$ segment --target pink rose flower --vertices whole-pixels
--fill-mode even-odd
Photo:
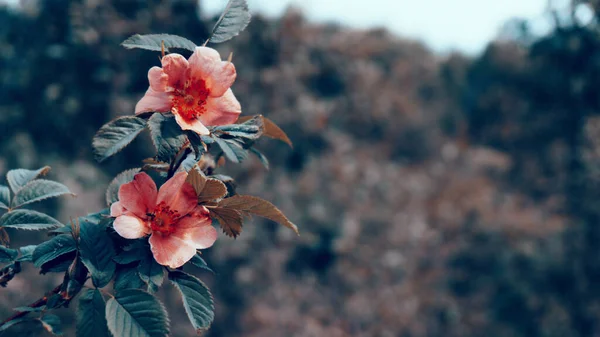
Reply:
[[[120,200],[111,205],[111,216],[116,217],[113,226],[116,232],[121,236],[128,239],[137,239],[150,235],[149,241],[154,258],[159,264],[175,268],[182,266],[196,254],[196,250],[211,247],[217,238],[217,232],[213,226],[206,208],[197,204],[197,196],[193,187],[186,182],[187,172],[180,172],[163,184],[158,192],[155,182],[145,173],[138,173],[131,182],[121,185],[118,194]]]
[[[236,71],[234,65],[228,61],[222,61],[217,51],[207,47],[198,47],[187,61],[182,55],[174,53],[162,57],[162,68],[154,66],[147,72],[150,86],[145,95],[137,104],[135,108],[135,114],[147,112],[171,112],[183,130],[192,130],[201,135],[206,135],[210,133],[206,126],[213,126],[231,124],[235,122],[241,112],[241,106],[230,88],[236,77]]]

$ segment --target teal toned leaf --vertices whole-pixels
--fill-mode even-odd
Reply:
[[[18,207],[35,202],[58,196],[70,194],[74,196],[65,185],[50,180],[38,179],[30,182],[20,189],[15,196],[13,200],[13,207]]]
[[[15,260],[17,257],[19,253],[17,250],[8,248],[0,245],[0,263],[10,262]]]
[[[0,208],[8,209],[10,205],[10,190],[7,186],[1,185],[0,186]]]
[[[65,301],[61,294],[54,294],[50,296],[47,301],[46,306],[48,309],[52,309],[60,307]]]
[[[261,115],[255,116],[243,116],[238,119],[237,123],[247,123],[254,119],[259,117],[262,121],[262,125],[263,131],[262,135],[275,139],[281,140],[287,144],[291,147],[294,147],[291,141],[285,132],[277,125],[271,120]]]
[[[111,335],[108,329],[105,312],[106,312],[106,304],[99,290],[93,290],[89,289],[84,291],[79,298],[78,307],[76,314],[76,337],[110,337]]]
[[[80,234],[79,251],[81,256],[81,260],[90,272],[94,286],[101,288],[107,285],[113,277],[116,265],[112,260],[116,253],[113,243],[107,232],[105,227],[99,224],[94,224],[83,220],[80,224]]]
[[[144,119],[133,116],[123,116],[111,121],[100,128],[94,137],[92,145],[93,145],[95,157],[100,162],[117,153],[130,143],[146,126],[146,122]]]
[[[219,202],[219,208],[234,209],[247,214],[257,215],[279,223],[293,230],[296,234],[300,235],[297,226],[292,223],[280,210],[271,203],[267,201],[257,197],[245,195],[237,195],[224,199]]]
[[[26,262],[31,262],[32,260],[33,251],[35,250],[37,246],[35,245],[27,245],[29,246],[24,246],[19,248],[21,255],[16,261],[23,262],[28,261]]]
[[[176,48],[194,51],[196,46],[193,42],[185,38],[179,36],[166,34],[153,34],[145,35],[135,34],[124,41],[121,45],[128,49],[138,48],[155,51],[162,51],[162,44],[164,41],[165,52],[170,48]]]
[[[51,229],[64,226],[63,224],[57,220],[45,214],[31,210],[14,210],[3,215],[0,219],[0,227],[4,227],[28,230],[36,230]]]
[[[233,124],[229,125],[219,126],[213,128],[212,133],[220,133],[234,137],[240,137],[254,140],[260,138],[262,131],[259,125],[243,124]]]
[[[254,148],[250,148],[250,151],[255,154],[266,169],[269,170],[269,162],[265,155],[256,149]]]
[[[159,287],[163,283],[164,275],[164,268],[154,260],[152,254],[147,254],[145,260],[144,258],[138,266],[138,272],[140,277],[151,289]]]
[[[76,245],[74,240],[71,235],[59,235],[37,246],[33,253],[32,260],[35,266],[39,268],[44,264],[53,260],[57,258],[62,255],[72,252],[76,251]]]
[[[61,273],[67,271],[70,267],[76,257],[76,250],[68,253],[63,254],[52,260],[41,265],[40,272],[41,274],[45,274],[50,272],[54,272]]]
[[[140,168],[134,168],[122,172],[117,175],[111,182],[108,187],[106,193],[106,197],[107,205],[110,205],[118,200],[118,192],[121,185],[132,181],[135,175],[140,172]]]
[[[21,312],[40,312],[45,310],[45,306],[35,307],[21,306],[23,307],[17,307],[13,308],[14,311]]]
[[[239,163],[241,159],[237,156],[239,152],[234,149],[230,143],[223,139],[216,137],[212,138],[214,139],[221,149],[227,158],[231,161],[235,163]]]
[[[194,266],[207,270],[213,273],[215,272],[209,267],[208,266],[204,259],[201,257],[199,253],[195,254],[190,261]]]
[[[95,213],[91,213],[85,216],[81,217],[78,218],[79,222],[84,221],[96,224],[99,224],[104,220],[110,215],[110,211],[109,208],[107,208]]]
[[[141,249],[137,247],[133,247],[133,248],[129,250],[125,250],[121,252],[116,256],[113,259],[116,263],[124,265],[134,262],[141,261],[145,256]]]
[[[38,320],[27,317],[22,317],[24,318],[20,318],[12,320],[11,320],[0,326],[0,332],[2,332],[6,330],[15,325],[25,322],[34,322]]]
[[[159,161],[170,162],[171,160],[183,146],[187,139],[181,128],[177,123],[174,117],[168,117],[162,114],[157,113],[157,114],[152,115],[148,121],[148,125],[150,130],[152,141],[157,150],[157,158]]]
[[[117,266],[116,275],[114,285],[114,289],[117,291],[128,289],[138,289],[145,285],[145,284],[140,277],[137,268],[137,264],[129,264],[131,265]]]
[[[251,17],[246,0],[230,0],[227,5],[223,13],[213,28],[212,32],[208,41],[212,43],[222,43],[236,36],[247,27],[250,21]]]
[[[47,174],[50,170],[50,166],[46,166],[37,170],[17,169],[8,171],[7,176],[7,180],[13,192],[13,193],[17,193],[21,188],[31,181],[37,178],[41,175]]]
[[[198,333],[209,328],[214,318],[214,308],[213,299],[207,287],[197,278],[181,271],[176,270],[169,273],[169,280],[173,282],[181,294],[185,310],[191,323]]]
[[[43,316],[40,320],[45,330],[46,330],[54,335],[61,336],[63,333],[61,327],[61,322],[59,317],[55,315],[51,314],[48,314]]]
[[[127,289],[117,293],[115,297],[108,300],[105,313],[109,329],[114,336],[141,337],[163,337],[169,335],[169,322],[165,308],[156,297],[144,291],[135,289]]]

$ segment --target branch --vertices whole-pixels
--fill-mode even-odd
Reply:
[[[62,287],[62,284],[56,287],[50,292],[41,298],[34,302],[28,305],[27,307],[33,308],[37,308],[42,306],[46,304],[48,300],[52,295],[57,294],[61,291]],[[10,317],[4,320],[0,325],[1,326],[11,321],[25,316],[29,313],[31,313],[29,311],[25,311],[23,312],[19,311]]]

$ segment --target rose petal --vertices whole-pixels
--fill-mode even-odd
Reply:
[[[150,87],[145,94],[136,105],[135,110],[135,114],[138,114],[146,112],[167,112],[171,110],[172,105],[172,101],[169,94],[164,92],[159,92],[155,91]]]
[[[142,172],[135,175],[133,181],[122,185],[121,186],[118,193],[120,205],[129,211],[141,218],[146,219],[148,213],[153,212],[156,205],[157,193],[156,185],[152,179],[146,173]]]
[[[217,51],[211,48],[205,47],[197,47],[189,61],[191,76],[197,79],[201,79],[205,81],[207,87],[210,91],[210,95],[213,97],[221,97],[231,86],[236,78],[236,71],[235,67],[231,62],[225,61],[221,61],[221,57]]]
[[[182,89],[186,79],[186,71],[190,65],[184,56],[176,53],[168,54],[161,59],[163,71],[168,75],[168,86],[177,89]]]
[[[235,66],[230,62],[226,61],[222,61],[215,66],[211,74],[205,80],[207,88],[210,90],[210,97],[220,97],[231,87],[234,82],[236,78],[236,71]]]
[[[151,89],[156,92],[165,92],[168,81],[168,75],[159,67],[154,66],[150,69],[148,73],[148,77]]]
[[[110,214],[112,217],[116,217],[125,214],[127,210],[123,207],[121,203],[117,201],[112,204],[110,208]]]
[[[217,239],[217,231],[212,225],[211,219],[207,217],[186,217],[185,219],[187,223],[183,226],[178,225],[176,231],[170,235],[179,238],[187,243],[197,249],[205,249],[211,247]]]
[[[196,253],[196,249],[185,241],[173,235],[162,236],[159,232],[155,232],[151,236],[149,240],[151,246],[151,250],[155,259],[159,264],[168,266],[172,268],[179,268],[193,257]]]
[[[135,239],[143,237],[147,235],[151,232],[150,228],[146,225],[145,221],[141,219],[136,216],[130,215],[122,215],[117,217],[113,223],[113,227],[118,234],[123,237],[129,239]]]
[[[192,185],[186,182],[187,172],[180,172],[176,174],[164,184],[160,188],[158,193],[157,204],[165,203],[171,210],[175,211],[182,217],[190,213],[196,206],[198,201],[196,193]]]
[[[208,98],[205,106],[206,111],[199,118],[203,124],[211,126],[232,124],[237,120],[241,111],[241,105],[234,95],[230,88],[228,89],[223,96],[217,98],[211,97]]]
[[[214,49],[207,47],[196,47],[195,51],[192,54],[189,59],[189,67],[190,75],[195,78],[200,79],[204,79],[208,78],[215,68],[221,61],[219,53]]]
[[[195,132],[200,135],[209,135],[210,131],[206,128],[199,119],[193,119],[195,120],[189,122],[187,121],[179,115],[177,111],[174,108],[173,113],[174,117],[175,116],[176,121],[180,127],[184,130],[191,130]]]

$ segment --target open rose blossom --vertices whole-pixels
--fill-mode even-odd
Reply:
[[[148,75],[150,86],[145,95],[137,104],[135,110],[136,114],[147,112],[171,112],[183,130],[192,130],[201,135],[208,135],[209,131],[206,126],[215,126],[235,123],[241,111],[241,106],[230,88],[236,77],[236,71],[234,65],[228,61],[222,61],[218,52],[212,48],[204,47],[198,47],[187,61],[182,55],[174,53],[164,56],[161,61],[162,68],[154,66],[149,70]]]
[[[217,234],[205,207],[197,205],[197,196],[195,190],[186,180],[187,172],[180,172],[163,184],[158,192],[154,181],[145,173],[138,173],[131,182],[121,185],[118,193],[119,201],[111,204],[111,216],[116,217],[113,226],[116,232],[121,236],[128,239],[137,239],[150,235],[149,241],[154,258],[160,264],[175,268],[182,266],[196,254],[196,250],[211,247],[216,240]]]

